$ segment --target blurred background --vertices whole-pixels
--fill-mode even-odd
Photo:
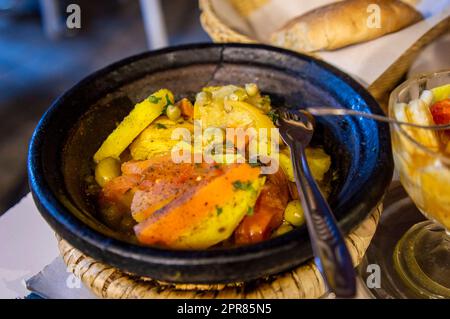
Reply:
[[[161,46],[198,42],[210,42],[209,38],[200,26],[198,0],[98,0],[94,1],[54,0],[0,0],[0,215],[13,205],[28,192],[26,169],[26,155],[29,139],[38,120],[54,99],[90,73],[122,58]],[[71,21],[76,23],[76,10],[66,11],[70,4],[78,4],[81,15],[81,28],[67,29],[66,24],[67,17],[72,16]]]

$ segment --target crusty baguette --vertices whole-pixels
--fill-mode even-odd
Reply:
[[[422,19],[422,15],[412,7],[405,3],[399,0],[346,0],[327,5],[313,10],[291,20],[283,27],[272,34],[271,39],[272,44],[303,52],[311,52],[321,50],[332,50],[344,47],[349,45],[366,41],[394,32],[410,25]],[[379,6],[381,19],[380,28],[370,27],[369,18],[373,12],[368,10],[369,4],[375,4]]]

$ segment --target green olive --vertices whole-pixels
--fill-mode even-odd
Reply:
[[[290,202],[289,202],[285,210],[284,214],[284,218],[286,221],[294,226],[298,227],[304,224],[305,220],[304,213],[301,204],[299,200],[294,200]]]
[[[245,85],[245,89],[248,95],[250,96],[254,96],[258,94],[259,93],[259,89],[257,85],[254,83],[248,83],[246,84]]]
[[[119,226],[123,215],[121,213],[116,206],[111,206],[109,207],[103,208],[101,211],[103,221],[110,227],[115,228]]]
[[[95,178],[97,183],[102,187],[109,181],[118,176],[121,174],[120,163],[119,161],[113,158],[109,157],[104,159],[98,163],[95,169]]]
[[[283,223],[281,226],[276,229],[272,235],[272,237],[277,237],[289,232],[292,230],[293,230],[293,226],[287,223]]]
[[[168,118],[173,121],[177,121],[181,116],[181,109],[177,106],[173,105],[169,105],[166,112]]]

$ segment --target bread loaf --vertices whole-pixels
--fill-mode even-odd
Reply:
[[[345,0],[320,7],[293,19],[280,29],[271,35],[271,44],[302,52],[309,52],[321,50],[332,50],[377,38],[404,28],[422,19],[421,14],[409,5],[399,0]],[[380,19],[375,19],[378,10]]]

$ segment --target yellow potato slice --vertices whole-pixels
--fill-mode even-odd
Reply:
[[[94,156],[94,161],[97,163],[104,159],[109,157],[118,159],[120,155],[144,129],[161,114],[165,106],[169,103],[174,103],[174,97],[171,91],[166,89],[162,89],[152,94],[149,98],[135,105],[134,109],[127,115],[112,133],[108,136]]]

